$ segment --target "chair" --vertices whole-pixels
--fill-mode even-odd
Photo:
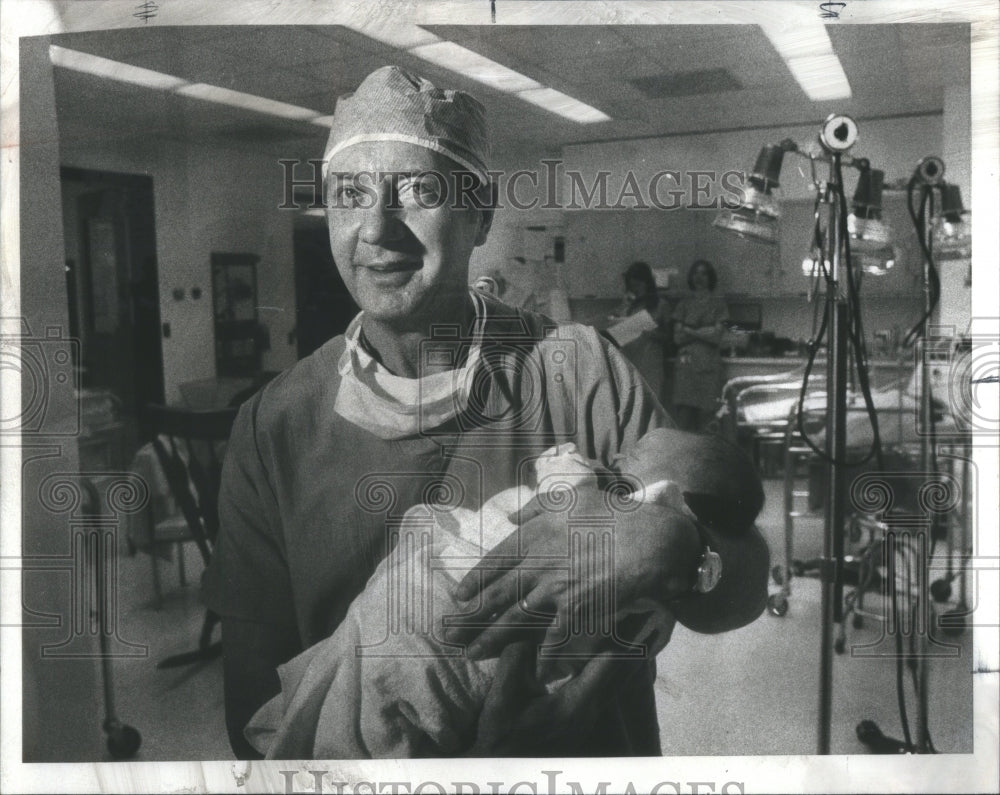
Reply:
[[[196,543],[206,567],[210,561],[219,526],[218,501],[224,444],[228,439],[237,412],[236,408],[196,410],[149,405],[142,412],[143,427],[150,437],[157,460],[182,517],[183,525],[179,527],[176,519],[162,527],[167,544],[189,539]],[[160,662],[157,668],[170,668],[215,658],[221,651],[221,643],[212,643],[212,632],[219,618],[208,609],[205,616],[197,650],[170,657]]]

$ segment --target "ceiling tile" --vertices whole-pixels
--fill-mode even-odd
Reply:
[[[333,26],[146,28],[56,35],[53,43],[201,82],[205,82],[331,113],[338,96],[355,88],[372,69],[391,63],[415,70],[439,84],[471,91],[486,104],[499,151],[514,151],[524,147],[557,151],[563,143],[816,121],[835,109],[860,117],[940,111],[944,85],[968,81],[968,25],[829,25],[830,38],[852,85],[853,98],[839,103],[810,103],[758,26],[435,26],[427,29],[610,114],[612,121],[594,125],[579,125],[348,28]],[[322,129],[202,102],[177,97],[56,69],[60,127],[83,131],[126,126],[164,136],[242,135],[272,152],[272,146],[303,147],[311,157],[326,135]],[[695,97],[647,98],[629,82],[635,78],[723,68],[735,75],[743,89]],[[234,125],[247,125],[246,133],[233,133]]]

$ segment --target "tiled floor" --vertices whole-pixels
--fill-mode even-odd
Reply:
[[[796,579],[788,613],[783,619],[767,614],[743,630],[714,636],[696,635],[680,627],[659,659],[660,674],[656,688],[664,752],[669,755],[809,754],[815,752],[819,670],[819,587],[816,579]],[[195,646],[203,615],[195,583],[179,588],[174,564],[163,564],[165,600],[162,610],[153,610],[148,557],[122,558],[122,638],[149,645],[149,658],[116,661],[115,682],[120,718],[140,730],[144,741],[137,760],[202,760],[231,758],[224,726],[221,662],[216,661],[184,669],[158,671],[155,661]],[[865,658],[849,653],[835,658],[831,740],[834,753],[865,753],[855,734],[855,725],[862,719],[874,719],[888,735],[901,736],[895,691],[895,664],[891,659]],[[938,751],[969,751],[972,747],[970,634],[958,638],[958,656],[933,661],[930,678],[930,731]],[[780,481],[767,481],[768,502],[760,523],[775,553],[782,549]],[[821,522],[813,521],[798,525],[796,557],[809,558],[821,552]],[[849,630],[848,648],[878,641],[882,624],[869,618],[863,630]],[[188,577],[196,583],[200,566],[194,545],[187,545]],[[917,709],[907,682],[911,726]]]

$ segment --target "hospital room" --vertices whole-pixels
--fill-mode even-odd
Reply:
[[[981,377],[996,346],[976,333],[971,221],[990,217],[975,204],[975,16],[843,25],[799,4],[786,15],[592,18],[562,9],[533,16],[483,2],[470,18],[285,12],[254,25],[221,12],[172,23],[168,1],[158,17],[90,16],[68,8],[45,31],[19,39],[21,318],[6,329],[20,344],[22,745],[25,763],[422,756],[745,756],[973,754],[977,636],[997,624],[972,561],[980,533],[996,534],[995,512],[977,508],[984,484],[974,451],[977,434],[996,432],[996,388]],[[603,639],[623,652],[573,657],[562,678],[531,691],[535,707],[572,701],[604,739],[558,725],[559,707],[526,753],[497,727],[525,719],[488,679],[545,657],[530,641],[576,609],[550,576],[512,563],[478,592],[483,606],[512,581],[509,609],[534,617],[534,634],[502,629],[506,601],[483,616],[476,647],[421,637],[436,652],[405,661],[449,680],[434,694],[408,693],[382,705],[418,672],[361,653],[366,599],[378,601],[412,524],[440,529],[500,517],[474,559],[426,581],[458,583],[505,535],[560,515],[571,532],[597,533],[595,521],[566,519],[599,499],[544,491],[544,456],[571,467],[628,532],[654,513],[670,531],[619,536],[614,557],[662,582],[622,575],[649,613],[634,643],[622,607]],[[613,727],[583,688],[639,653],[650,680],[621,694]],[[421,204],[409,158],[470,179],[459,205]],[[388,302],[421,279],[439,310],[399,321]],[[355,693],[319,693],[347,667],[382,666]],[[537,397],[516,416],[493,414],[500,382]],[[431,694],[443,699],[417,739],[393,746],[381,719],[417,732]],[[306,682],[315,687],[314,726],[287,728]],[[639,458],[658,472],[625,497],[619,487]],[[407,580],[385,608],[407,611],[420,580]],[[508,466],[518,477],[486,493],[491,474]],[[406,253],[407,234],[423,239],[421,266]],[[259,642],[263,680],[241,656]],[[358,250],[396,253],[360,269]],[[476,651],[488,637],[500,658],[482,665]],[[490,444],[483,426],[503,427],[504,445]],[[707,476],[706,449],[727,463]]]

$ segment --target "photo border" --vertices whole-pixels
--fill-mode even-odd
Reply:
[[[558,783],[580,782],[584,792],[593,791],[598,782],[612,780],[609,792],[630,783],[636,792],[649,792],[660,782],[679,782],[682,792],[692,792],[691,783],[714,782],[718,792],[726,782],[739,782],[744,792],[921,791],[994,791],[997,783],[998,638],[996,628],[975,629],[975,666],[985,670],[974,675],[975,753],[895,757],[868,756],[680,757],[616,760],[585,759],[344,761],[297,764],[286,762],[230,762],[27,764],[21,763],[21,628],[10,624],[20,621],[20,571],[0,570],[0,648],[3,654],[0,689],[4,709],[0,721],[0,789],[10,792],[177,791],[285,792],[288,770],[330,770],[329,780],[381,783],[389,793],[389,782],[477,782],[483,792],[490,792],[489,782],[503,781],[502,793],[520,782],[534,782],[538,791],[549,791],[550,771],[559,770]],[[2,124],[2,317],[20,317],[20,203],[18,38],[75,31],[162,25],[338,24],[361,13],[371,19],[375,3],[159,1],[156,18],[145,21],[132,17],[138,3],[105,0],[48,3],[41,0],[4,0],[0,18],[3,39]],[[982,220],[999,217],[1000,129],[998,122],[998,7],[995,0],[943,4],[926,0],[847,0],[834,24],[971,22],[972,206],[979,221],[974,242],[972,312],[986,334],[1000,338],[996,319],[1000,252],[999,226]],[[496,0],[497,24],[751,24],[784,11],[819,12],[820,3],[759,0],[748,2],[617,2],[607,0],[512,2]],[[409,15],[417,24],[490,24],[490,2],[378,2],[380,10]],[[1,446],[3,483],[0,556],[20,556],[20,448]],[[976,437],[973,456],[982,481],[991,487],[978,495],[981,517],[994,517],[998,479],[997,440]],[[5,416],[15,416],[20,402],[20,378],[4,370],[1,397]],[[998,604],[997,571],[983,564],[979,582],[987,589],[979,604]],[[979,533],[981,561],[1000,560],[996,533]],[[296,791],[304,791],[313,777],[305,772],[295,779]]]

